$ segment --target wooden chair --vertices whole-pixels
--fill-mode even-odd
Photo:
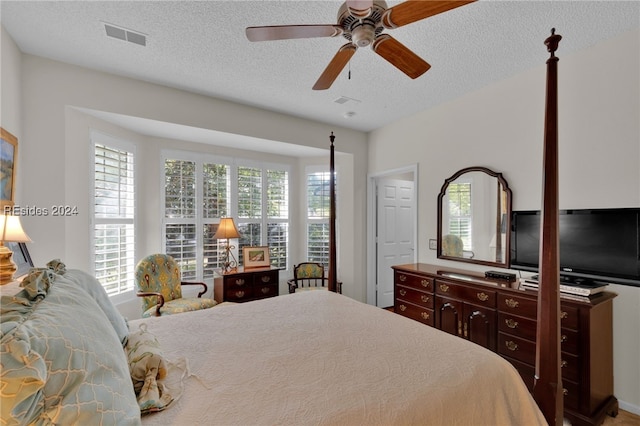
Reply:
[[[294,266],[294,278],[289,280],[288,279],[289,293],[294,293],[298,291],[321,290],[328,290],[328,277],[325,276],[325,269],[320,263],[310,262],[304,262]],[[337,280],[336,292],[341,294],[342,290],[342,283]]]
[[[179,266],[173,257],[165,254],[153,254],[142,259],[137,265],[135,271],[135,283],[138,297],[142,297],[142,317],[167,315],[209,308],[217,304],[216,300],[201,297],[208,289],[206,283],[196,282],[181,282],[181,274]],[[198,285],[204,288],[198,294],[197,298],[182,298],[182,285]]]

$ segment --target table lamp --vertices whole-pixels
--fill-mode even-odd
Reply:
[[[230,245],[229,239],[234,238],[239,238],[240,235],[232,218],[221,218],[220,223],[215,234],[214,234],[213,238],[218,239],[227,239],[225,250],[224,260],[222,269],[223,273],[227,273],[237,269],[237,262],[231,250],[236,248]],[[233,261],[229,259],[233,257]]]
[[[19,216],[1,214],[0,217],[0,285],[8,284],[13,280],[13,276],[17,269],[17,267],[12,258],[13,252],[3,244],[6,242],[30,242],[31,240],[22,228],[19,218]]]

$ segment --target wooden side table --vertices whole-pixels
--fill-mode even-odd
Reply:
[[[279,269],[270,267],[264,268],[244,268],[240,267],[237,272],[220,275],[214,278],[214,298],[218,303],[225,302],[244,302],[272,297],[279,295]]]

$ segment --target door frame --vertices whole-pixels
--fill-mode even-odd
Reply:
[[[367,278],[367,293],[366,302],[371,305],[376,306],[376,296],[377,255],[376,232],[377,208],[376,191],[379,178],[390,177],[401,174],[413,173],[414,191],[414,225],[413,223],[414,235],[413,237],[415,246],[413,262],[417,262],[418,256],[418,217],[417,213],[418,209],[418,163],[395,169],[374,173],[368,174],[367,185]]]

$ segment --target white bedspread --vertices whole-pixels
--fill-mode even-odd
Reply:
[[[143,417],[143,425],[325,425],[523,425],[547,424],[515,369],[499,356],[474,344],[390,312],[330,292],[318,291],[293,294],[236,305],[218,306],[207,310],[129,322],[133,331],[142,321],[157,336],[167,359],[174,362],[186,357],[191,375],[185,379],[185,391],[181,398],[165,411]]]

